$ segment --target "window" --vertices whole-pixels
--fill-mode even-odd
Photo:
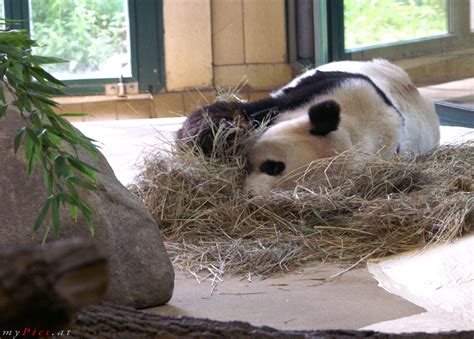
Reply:
[[[35,52],[40,55],[53,55],[69,62],[51,65],[46,67],[48,71],[61,80],[104,78],[131,77],[130,33],[128,19],[127,0],[92,1],[30,0],[29,5],[31,35],[40,45]]]
[[[448,28],[447,0],[400,0],[396,1],[390,0],[351,0],[349,1],[344,1],[344,42],[346,51],[377,45],[395,43],[419,39],[445,35],[449,33]]]
[[[474,0],[470,0],[470,25],[471,31],[474,31]]]
[[[470,1],[441,0],[329,0],[328,4],[329,10],[331,49],[330,54],[332,60],[348,59],[359,60],[383,57],[390,59],[396,59],[409,58],[440,54],[470,47],[474,41],[474,35],[470,29]]]
[[[21,21],[18,28],[28,29],[33,37],[39,44],[36,54],[54,56],[67,60],[66,63],[49,65],[45,68],[68,85],[67,91],[71,94],[105,94],[105,84],[120,82],[138,82],[140,91],[156,93],[163,87],[163,53],[162,0],[5,0],[5,17]]]

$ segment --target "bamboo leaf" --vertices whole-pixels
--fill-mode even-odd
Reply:
[[[72,206],[78,206],[77,200],[76,202],[69,193],[63,191],[56,194],[57,199],[61,202],[63,203],[65,202]]]
[[[28,67],[24,67],[22,71],[22,78],[25,86],[29,84],[31,84],[31,75],[29,71]]]
[[[93,216],[93,212],[90,209],[87,204],[83,199],[79,197],[79,205],[80,209],[83,214],[85,218],[90,218]]]
[[[22,55],[21,54],[16,48],[12,47],[9,46],[4,43],[0,44],[0,53],[3,53],[16,59],[21,59]]]
[[[86,218],[86,220],[90,234],[92,235],[90,236],[94,236],[95,232],[95,229],[92,221],[92,217],[90,218]]]
[[[47,85],[36,83],[30,82],[32,83],[25,84],[25,87],[32,89],[43,94],[58,95],[64,95],[64,92],[54,87]]]
[[[52,172],[46,171],[44,171],[43,176],[43,180],[46,187],[48,191],[48,194],[52,195],[53,193],[53,183]]]
[[[57,79],[53,76],[42,69],[38,67],[32,67],[31,70],[31,72],[33,75],[38,81],[46,79],[48,81],[57,85],[65,87],[64,86],[66,85],[64,83]]]
[[[31,56],[30,61],[31,62],[38,65],[46,64],[50,64],[63,63],[67,62],[66,60],[58,58],[52,57],[38,56],[34,55],[36,56]]]
[[[47,98],[47,97],[34,93],[28,92],[28,95],[33,98],[38,100],[41,101],[41,102],[54,107],[58,105],[57,104],[56,102],[52,100]]]
[[[6,105],[0,105],[0,119],[4,117],[6,112],[6,110],[8,106]]]
[[[68,173],[66,167],[66,162],[63,156],[61,155],[59,155],[55,158],[54,163],[54,170],[57,177],[61,177]]]
[[[28,160],[28,164],[27,169],[28,176],[31,176],[33,172],[35,164],[35,155],[34,151],[35,147],[33,148],[33,152]]]
[[[34,147],[34,143],[33,141],[28,133],[25,134],[25,132],[29,129],[27,128],[24,129],[26,130],[21,133],[26,135],[25,136],[24,141],[25,147],[25,152],[24,150],[26,160],[28,160],[29,157],[32,151],[33,145]]]
[[[5,100],[4,91],[2,86],[0,86],[0,101],[3,103],[5,103]],[[4,71],[2,74],[2,70],[3,68],[0,64],[0,79],[3,79],[4,75]]]
[[[73,220],[77,222],[78,216],[78,207],[74,205],[70,205],[70,209],[71,217]]]
[[[49,234],[50,228],[50,226],[48,226],[43,236],[42,245],[44,246],[47,240]]]
[[[26,131],[29,139],[30,137],[31,139],[36,146],[41,147],[41,142],[39,138],[37,136],[32,129],[28,128]]]
[[[86,221],[87,225],[88,223],[88,228],[92,236],[94,235],[94,226],[92,221],[93,219],[93,213],[85,203],[86,202],[82,202],[80,207],[79,207],[83,216]]]
[[[42,129],[43,128],[43,124],[37,112],[31,112],[30,117],[29,115],[30,120],[34,126],[35,127],[38,129]]]
[[[49,171],[49,168],[47,166],[47,160],[44,155],[44,154],[40,152],[36,152],[38,153],[35,153],[36,160],[40,163],[41,167],[44,171]]]
[[[51,205],[52,199],[52,197],[49,197],[45,202],[37,218],[36,219],[33,229],[33,232],[36,233],[39,228],[43,223],[47,215]]]
[[[67,156],[67,159],[70,165],[77,169],[80,172],[89,178],[93,181],[96,181],[96,174],[100,171],[88,164],[72,156]]]
[[[27,133],[29,129],[26,129],[27,132],[25,136],[25,158],[27,162],[27,172],[30,177],[31,175],[33,170],[34,164],[34,160],[35,144],[31,136],[31,133]]]
[[[70,177],[66,178],[66,181],[73,183],[74,185],[78,185],[89,190],[93,191],[97,189],[96,185],[92,184],[94,183],[89,183],[77,177]]]
[[[53,131],[48,128],[48,126],[43,126],[47,131],[43,138],[49,142],[51,147],[58,149],[61,147],[61,137],[59,136]]]

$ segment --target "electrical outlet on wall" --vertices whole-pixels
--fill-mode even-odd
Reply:
[[[139,89],[138,82],[132,82],[128,83],[124,83],[108,84],[105,87],[106,91],[106,95],[111,96],[123,96],[135,94],[139,94]],[[123,88],[123,93],[122,91],[121,87]]]

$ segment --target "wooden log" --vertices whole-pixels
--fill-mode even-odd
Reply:
[[[108,280],[107,262],[105,256],[100,254],[94,241],[78,238],[54,242],[43,247],[36,244],[31,244],[4,248],[0,248],[0,328],[20,328],[26,326],[54,329],[59,328],[69,323],[74,313],[84,306],[99,302],[105,293]]]
[[[78,313],[77,317],[69,333],[70,337],[85,338],[178,338],[315,338],[340,338],[355,337],[378,338],[455,338],[473,338],[474,331],[466,332],[454,332],[434,334],[422,333],[412,333],[400,335],[382,333],[371,331],[347,330],[284,331],[268,327],[257,327],[245,322],[235,321],[227,322],[181,316],[180,317],[141,311],[126,307],[108,304],[103,304],[89,307]]]

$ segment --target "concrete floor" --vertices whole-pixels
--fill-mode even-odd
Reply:
[[[424,313],[425,309],[407,300],[390,293],[378,286],[378,283],[365,267],[353,270],[334,278],[327,278],[340,272],[342,268],[332,265],[309,266],[302,272],[273,277],[263,280],[254,279],[228,278],[213,289],[209,281],[199,283],[191,274],[184,272],[177,272],[174,296],[168,305],[151,309],[155,312],[210,318],[220,320],[240,320],[247,321],[255,325],[266,325],[282,329],[325,329],[329,328],[356,329],[385,321],[409,318]],[[179,127],[183,119],[179,118],[168,119],[132,120],[80,123],[74,124],[84,133],[102,143],[102,151],[109,161],[119,179],[125,185],[131,183],[134,177],[139,171],[139,165],[147,153],[156,151],[157,144],[166,149],[168,146],[162,144],[163,139],[169,139]],[[473,130],[449,127],[442,127],[442,142],[460,141],[474,138]],[[417,331],[417,324],[409,324],[408,328],[397,326],[405,331]],[[467,272],[474,272],[474,267],[467,267]]]
[[[443,332],[455,330],[460,331],[464,330],[469,331],[474,330],[474,233],[470,233],[450,243],[437,244],[424,249],[378,260],[369,261],[368,266],[369,272],[379,281],[379,285],[388,291],[404,298],[428,310],[412,316],[379,323],[368,326],[367,329],[385,332],[408,332],[414,329],[426,332]],[[471,222],[471,231],[474,226]]]
[[[282,329],[308,330],[313,329],[356,329],[376,323],[422,313],[424,309],[388,292],[377,286],[377,282],[365,268],[355,269],[333,279],[327,279],[342,269],[331,265],[305,267],[305,272],[273,276],[267,279],[250,281],[239,278],[229,278],[220,283],[213,290],[209,281],[199,283],[188,274],[177,272],[175,292],[172,299],[168,305],[149,309],[155,312],[176,315],[183,315],[220,320],[236,320],[245,321],[258,326],[264,325]]]

